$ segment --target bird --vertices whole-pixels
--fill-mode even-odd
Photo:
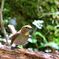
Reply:
[[[26,25],[22,27],[20,31],[19,31],[13,35],[11,41],[11,45],[14,43],[16,46],[21,45],[23,46],[28,40],[29,36],[29,33],[31,29],[33,29],[30,25]]]

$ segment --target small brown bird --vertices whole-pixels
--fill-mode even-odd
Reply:
[[[19,31],[15,34],[13,36],[11,42],[11,46],[14,42],[14,44],[19,45],[24,45],[28,40],[29,36],[29,32],[32,28],[33,29],[30,25],[26,25],[22,27],[20,31]]]

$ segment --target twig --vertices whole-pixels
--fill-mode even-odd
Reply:
[[[12,34],[10,35],[9,36],[10,39],[17,31],[16,31],[14,26],[9,24],[8,26],[11,31]]]
[[[39,48],[37,43],[35,43],[37,49],[39,52]]]
[[[47,15],[53,15],[54,14],[59,15],[59,12],[56,12],[52,13],[43,13],[42,16],[38,17],[41,18]]]
[[[2,41],[6,43],[6,39],[0,39],[0,43]],[[8,40],[9,43],[11,43],[11,40]]]
[[[34,34],[37,29],[37,28],[36,26],[31,36],[33,37]]]
[[[1,28],[3,32],[4,36],[6,40],[6,45],[8,45],[8,39],[9,41],[8,34],[7,35],[6,31],[4,27],[3,15],[2,15],[4,4],[4,0],[2,0],[1,9],[0,10],[2,11],[0,11],[1,23]]]
[[[9,24],[8,26],[10,29],[12,33],[13,34],[14,34],[18,31],[16,31],[14,26]]]

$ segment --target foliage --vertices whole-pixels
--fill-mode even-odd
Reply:
[[[24,47],[31,49],[35,48],[33,49],[36,50],[36,46],[33,45],[36,44],[37,44],[38,48],[42,48],[41,49],[46,46],[48,46],[53,47],[50,45],[56,46],[53,48],[58,49],[59,49],[58,46],[59,48],[59,10],[58,12],[59,8],[59,1],[58,3],[59,0],[27,0],[29,1],[25,0],[5,0],[4,9],[3,14],[5,21],[4,19],[5,23],[4,22],[5,26],[5,27],[8,33],[10,34],[10,31],[7,26],[8,25],[10,20],[9,17],[13,18],[16,17],[16,23],[17,21],[16,29],[19,30],[23,25],[28,24],[32,25],[33,29],[34,27],[36,28],[38,26],[35,27],[32,23],[34,20],[39,19],[44,21],[43,26],[43,28],[39,29],[37,29],[34,33],[33,37],[31,37]],[[0,33],[1,33],[0,37],[3,37],[3,35],[1,31]],[[34,30],[30,32],[30,34],[35,30],[35,28]],[[1,0],[0,0],[0,4],[1,4]],[[27,46],[28,45],[30,46]]]

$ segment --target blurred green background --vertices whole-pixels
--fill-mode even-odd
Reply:
[[[34,29],[31,31],[30,32],[31,37],[30,37],[28,41],[24,46],[24,48],[36,51],[48,52],[52,52],[52,50],[57,49],[55,50],[59,50],[59,0],[5,0],[4,3],[3,17],[4,21],[4,25],[6,30],[9,35],[11,34],[9,27],[8,29],[8,24],[10,24],[14,25],[17,31],[21,29],[22,27],[23,26],[27,24],[32,26]],[[4,38],[4,36],[2,32],[3,31],[0,31],[0,40]],[[0,8],[1,6],[1,1],[3,0],[0,0]],[[0,25],[0,30],[1,30],[1,26]]]

